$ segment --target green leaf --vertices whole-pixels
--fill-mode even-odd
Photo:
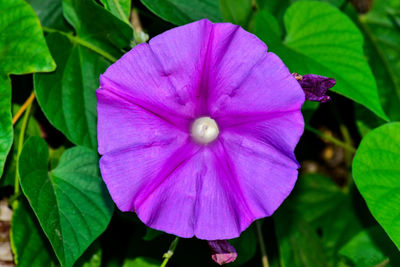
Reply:
[[[371,11],[364,15],[358,17],[361,28],[365,34],[367,46],[367,54],[370,65],[376,78],[381,98],[381,102],[386,113],[391,120],[400,120],[400,78],[398,74],[400,71],[400,29],[396,21],[396,17],[400,19],[400,2],[396,0],[376,0]]]
[[[96,98],[95,91],[99,86],[99,76],[110,64],[123,54],[122,49],[129,46],[133,36],[131,27],[126,23],[115,17],[111,13],[92,1],[64,0],[63,5],[64,15],[76,31],[77,35],[73,35],[55,30],[47,29],[50,33],[46,38],[52,54],[58,66],[55,72],[43,75],[35,75],[34,80],[35,90],[39,104],[49,121],[73,143],[95,149],[97,148],[96,125]]]
[[[13,215],[11,223],[11,232],[10,236],[15,262],[19,267],[33,267],[56,266],[54,255],[44,233],[43,233],[37,220],[26,199],[21,199],[23,200],[13,203]]]
[[[134,259],[126,259],[124,262],[122,267],[159,267],[161,263],[161,262],[158,261],[151,258],[143,257],[138,257]]]
[[[52,28],[63,30],[69,30],[70,27],[64,18],[62,12],[62,0],[26,0],[32,7],[39,18],[42,26]]]
[[[129,18],[131,10],[131,0],[101,0],[101,1],[106,9],[108,10],[114,15],[124,21],[130,24],[129,19]]]
[[[275,229],[278,242],[281,266],[284,267],[300,266],[307,267],[319,267],[317,266],[325,267],[329,266],[326,256],[324,252],[323,245],[313,228],[296,212],[286,207],[281,207],[274,215]]]
[[[350,17],[357,23],[364,34],[366,45],[366,54],[371,67],[377,82],[380,96],[380,100],[384,110],[390,119],[400,121],[400,79],[397,74],[400,70],[400,29],[396,21],[400,16],[400,3],[397,1],[388,1],[376,0],[371,10],[366,15],[358,15],[355,10],[349,8],[346,10]],[[357,125],[362,137],[372,129],[386,122],[378,119],[368,112],[361,108],[356,106],[355,112]]]
[[[269,46],[270,50],[278,54],[289,68],[293,72],[304,74],[312,73],[335,78],[338,82],[332,91],[339,93],[365,106],[383,119],[387,120],[379,101],[375,80],[363,54],[363,39],[361,33],[349,18],[334,7],[329,4],[315,1],[301,1],[295,3],[288,8],[285,14],[284,19],[287,34],[282,42],[280,37],[272,30],[271,22],[272,18],[267,10],[262,11],[257,19],[256,28],[257,35]]]
[[[133,32],[131,27],[113,15],[108,11],[96,3],[92,0],[88,0],[84,1],[80,0],[63,0],[63,13],[68,22],[73,26],[76,31],[77,37],[97,48],[106,51],[116,58],[120,57],[124,48],[129,48],[130,43],[132,40]]]
[[[214,22],[218,22],[222,21],[222,17],[217,0],[193,0],[189,1],[185,0],[140,0],[144,5],[155,14],[163,19],[176,25],[181,25],[205,18],[207,18]]]
[[[68,38],[58,33],[53,33],[46,37],[46,38],[52,54],[58,66],[57,70],[52,73],[35,75],[34,79],[35,89],[38,101],[42,109],[51,123],[65,135],[70,140],[76,144],[83,145],[93,149],[97,148],[96,125],[97,116],[96,107],[96,98],[95,91],[99,86],[99,75],[104,72],[109,64],[107,60],[86,48],[82,46],[72,44]]]
[[[253,14],[252,13],[252,2],[248,0],[219,0],[220,9],[223,17],[224,21],[230,22],[234,24],[240,25],[245,28],[247,28],[249,22]]]
[[[11,74],[23,74],[27,73],[51,71],[55,69],[55,64],[51,57],[43,37],[39,21],[31,7],[23,0],[0,1],[0,30],[1,34],[0,43],[0,135],[0,177],[2,175],[5,161],[11,147],[13,140],[13,130],[11,118],[11,86],[9,76]]]
[[[49,172],[48,167],[48,148],[44,140],[38,137],[31,137],[25,143],[18,162],[21,187],[37,217],[57,256],[62,266],[71,266],[97,237],[105,230],[111,218],[113,211],[113,205],[106,188],[99,174],[97,153],[84,147],[76,147],[69,149],[63,154],[57,167]]]
[[[400,250],[400,188],[400,123],[389,123],[373,130],[366,135],[361,142],[353,161],[353,175],[356,185],[367,204],[372,214]]]
[[[353,263],[355,267],[374,266],[384,266],[388,267],[392,266],[394,267],[399,266],[400,262],[399,261],[400,257],[398,251],[395,247],[389,240],[387,236],[380,227],[374,226],[362,231],[351,240],[340,250],[340,254],[348,259]]]

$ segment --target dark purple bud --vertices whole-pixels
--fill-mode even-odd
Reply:
[[[326,77],[313,74],[309,74],[302,76],[297,73],[293,73],[293,75],[299,83],[305,93],[306,100],[322,102],[322,103],[330,101],[330,96],[326,95],[327,91],[336,84],[336,80],[332,78],[328,78]]]
[[[211,250],[212,254],[212,258],[217,264],[221,265],[235,261],[237,257],[237,254],[235,248],[226,240],[215,240],[213,241],[208,241],[208,244]]]

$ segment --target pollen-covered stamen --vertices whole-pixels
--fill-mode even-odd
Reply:
[[[201,118],[196,119],[192,125],[191,131],[191,135],[194,140],[199,143],[203,144],[207,144],[213,141],[218,137],[219,133],[219,129],[217,124],[214,119],[213,119],[209,117],[199,117]]]

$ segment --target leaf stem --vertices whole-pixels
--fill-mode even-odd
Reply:
[[[173,255],[179,240],[179,237],[176,237],[172,242],[170,246],[168,251],[163,255],[164,260],[160,266],[161,267],[165,267],[167,264],[169,260]]]
[[[332,136],[326,134],[306,124],[305,129],[317,135],[318,136],[327,140],[334,144],[335,144],[353,153],[357,152],[356,151],[356,149],[352,146]]]
[[[100,48],[83,39],[78,36],[71,33],[66,32],[55,29],[42,26],[42,28],[44,32],[53,33],[58,33],[66,37],[73,43],[81,45],[93,51],[114,63],[117,59],[107,52]]]
[[[30,95],[32,96],[33,95],[32,99],[27,106],[26,111],[24,115],[20,132],[18,141],[17,150],[17,159],[15,177],[14,192],[15,196],[19,196],[19,174],[18,169],[19,161],[19,157],[21,153],[24,142],[25,133],[26,131],[32,106],[32,102],[35,96],[34,92]]]
[[[118,0],[113,0],[114,3],[116,7],[118,12],[123,20],[128,23],[129,23],[129,19],[126,16]]]
[[[263,267],[269,267],[268,257],[267,256],[265,243],[264,243],[262,231],[261,227],[261,223],[258,219],[258,221],[256,221],[257,235],[259,241],[261,254],[262,256],[261,258]]]
[[[19,119],[21,116],[25,111],[30,104],[34,101],[35,97],[35,93],[34,90],[31,94],[18,111],[12,119],[12,125],[16,125],[15,124]]]

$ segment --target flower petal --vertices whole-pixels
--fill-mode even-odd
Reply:
[[[178,161],[187,155],[182,154],[182,148],[187,141],[187,139],[181,137],[179,138],[167,138],[150,144],[146,143],[142,144],[138,143],[120,150],[109,152],[102,156],[100,160],[100,167],[102,176],[104,181],[107,186],[111,196],[118,207],[122,211],[135,211],[136,207],[135,202],[145,189],[152,186],[157,180],[161,178],[162,172],[168,169],[169,160],[172,158]]]
[[[304,93],[296,80],[291,74],[280,58],[271,52],[267,53],[267,46],[254,36],[240,28],[234,30],[232,25],[226,24],[216,24],[214,32],[216,36],[230,36],[230,40],[225,42],[220,41],[215,43],[212,49],[213,53],[216,55],[211,63],[214,71],[213,75],[209,82],[211,88],[213,88],[209,96],[209,110],[213,118],[225,117],[240,114],[256,115],[262,118],[270,113],[276,113],[295,110],[299,110],[304,101]]]
[[[253,220],[259,218],[272,215],[292,190],[297,178],[299,165],[295,159],[294,148],[298,141],[303,131],[303,121],[300,112],[265,122],[261,122],[227,130],[221,134],[221,141],[226,150],[226,154],[233,160],[233,167],[243,195],[253,215]]]
[[[122,97],[110,90],[97,89],[98,109],[98,150],[101,155],[109,152],[123,149],[135,144],[145,144],[149,145],[167,140],[172,140],[178,137],[185,139],[189,136],[187,132],[178,130],[178,128],[164,117],[158,116],[144,107],[131,102],[129,97]],[[187,121],[183,123],[188,130],[190,126],[190,121]]]
[[[207,46],[203,43],[208,42],[209,32],[212,25],[209,21],[204,21],[190,24],[164,33],[152,39],[149,44],[145,43],[138,45],[109,67],[105,73],[100,77],[100,87],[105,90],[109,90],[125,98],[129,98],[131,102],[145,107],[158,115],[162,115],[172,120],[180,117],[187,118],[194,118],[195,106],[193,100],[193,92],[199,81],[201,74],[198,70],[202,67],[202,58]]]

